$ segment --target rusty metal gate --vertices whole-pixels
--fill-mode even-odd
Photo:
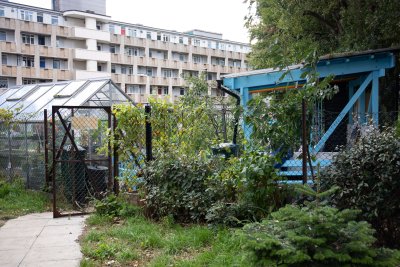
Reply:
[[[116,121],[111,111],[111,107],[53,106],[50,121],[45,114],[45,135],[46,149],[45,153],[46,173],[46,182],[53,193],[53,217],[57,217],[84,214],[91,212],[95,201],[102,198],[108,193],[118,191],[118,185],[115,178],[118,174],[118,165],[116,153],[106,137],[107,132],[112,132],[115,128]]]

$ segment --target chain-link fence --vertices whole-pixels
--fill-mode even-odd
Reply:
[[[44,131],[43,122],[16,121],[6,122],[0,122],[0,176],[4,179],[10,181],[17,179],[22,179],[25,183],[27,189],[43,189],[45,185],[44,148]]]
[[[299,138],[301,145],[291,153],[290,157],[284,160],[280,168],[279,174],[287,177],[292,180],[305,180],[307,176],[310,183],[318,174],[322,170],[331,164],[339,151],[345,148],[350,148],[364,135],[376,127],[381,128],[387,126],[393,126],[398,118],[398,112],[381,112],[374,114],[357,113],[353,112],[352,115],[346,115],[340,121],[340,113],[324,111],[313,115],[313,120],[307,121],[306,130],[306,141],[304,144],[300,135]]]
[[[53,107],[51,120],[48,123],[49,138],[48,142],[49,146],[48,156],[50,164],[48,176],[53,188],[53,208],[55,217],[73,213],[85,213],[91,211],[92,203],[95,199],[100,199],[105,196],[108,192],[116,190],[118,186],[114,179],[117,174],[114,170],[118,171],[113,165],[117,166],[117,160],[109,144],[105,135],[108,129],[113,130],[113,121],[110,107]]]

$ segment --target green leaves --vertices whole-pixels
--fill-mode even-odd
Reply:
[[[363,218],[369,221],[377,231],[378,241],[391,247],[399,247],[400,231],[400,202],[398,196],[400,193],[400,170],[399,166],[400,158],[400,142],[393,129],[385,129],[381,130],[376,129],[367,133],[354,145],[349,149],[343,149],[334,160],[333,165],[325,172],[321,173],[321,179],[324,183],[326,188],[333,186],[337,186],[341,188],[332,195],[332,202],[341,208],[356,208],[362,211]]]
[[[304,1],[290,0],[283,1],[277,0],[255,0],[249,2],[255,12],[247,17],[246,25],[254,42],[250,56],[251,65],[256,69],[274,67],[281,68],[304,62],[313,62],[313,58],[317,58],[322,55],[338,52],[367,50],[393,46],[400,44],[400,27],[396,24],[400,3],[396,0],[381,1],[377,0],[354,0],[350,1],[308,0]]]
[[[253,253],[255,264],[259,266],[397,266],[400,262],[398,251],[373,248],[374,239],[373,235],[374,231],[368,223],[354,221],[359,212],[352,210],[340,210],[327,206],[307,206],[303,207],[288,205],[271,214],[271,218],[258,223],[249,224],[237,233],[242,237],[245,248]]]

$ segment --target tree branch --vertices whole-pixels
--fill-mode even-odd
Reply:
[[[333,33],[338,34],[341,32],[340,28],[342,28],[338,25],[336,25],[336,24],[329,21],[319,14],[313,11],[307,10],[306,9],[303,13],[303,15],[308,16],[314,17],[315,18],[321,22],[323,23],[330,28]]]

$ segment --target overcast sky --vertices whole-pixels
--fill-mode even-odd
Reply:
[[[244,17],[247,13],[247,4],[243,4],[243,0],[107,0],[107,15],[111,16],[113,20],[133,23],[137,23],[149,26],[171,30],[181,31],[185,31],[193,29],[200,29],[213,32],[222,33],[224,39],[248,43],[248,35],[247,31],[244,27]],[[46,8],[51,8],[51,0],[10,0],[14,2]],[[91,0],[81,0],[85,2]]]

